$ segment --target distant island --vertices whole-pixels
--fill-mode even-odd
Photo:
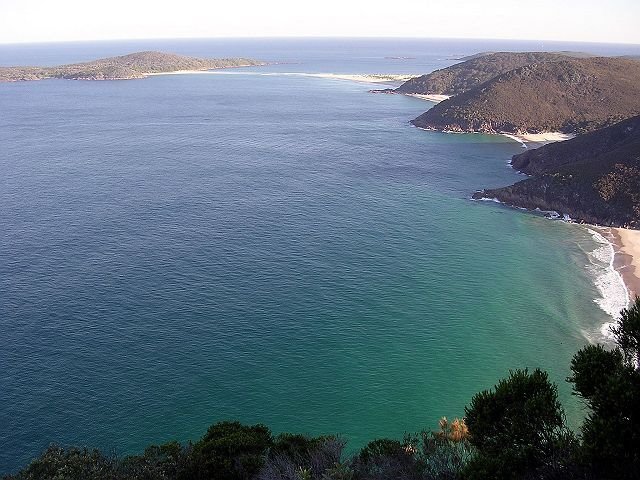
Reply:
[[[240,58],[206,59],[153,51],[144,51],[121,56],[105,58],[87,62],[50,67],[34,67],[28,66],[0,67],[0,82],[30,81],[48,79],[97,80],[118,80],[139,79],[150,75],[180,71],[201,71],[226,68],[264,65],[267,63],[256,60]]]
[[[512,167],[533,177],[507,187],[483,190],[474,194],[475,199],[495,199],[510,205],[535,210],[554,211],[568,215],[574,220],[594,224],[621,227],[640,228],[640,116],[636,116],[611,126],[579,136],[573,139],[549,144],[514,156],[511,161]]]

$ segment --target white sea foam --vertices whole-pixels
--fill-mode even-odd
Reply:
[[[494,197],[492,198],[485,197],[481,197],[483,198],[473,199],[472,200],[476,201],[495,202],[493,203],[503,204],[503,202]]]
[[[596,231],[592,229],[587,229],[593,239],[599,246],[587,254],[591,264],[586,267],[594,278],[594,282],[600,296],[594,300],[599,307],[613,319],[603,324],[600,330],[601,334],[606,338],[611,338],[612,335],[610,329],[619,319],[620,311],[628,306],[630,297],[629,292],[620,273],[615,269],[614,265],[615,251],[612,242]]]
[[[630,302],[630,293],[620,273],[614,267],[615,251],[613,243],[597,231],[588,227],[588,231],[598,246],[594,250],[585,252],[590,263],[586,268],[592,276],[599,295],[594,301],[612,320],[603,324],[600,329],[600,335],[608,340],[612,339],[611,327],[617,323],[620,317],[620,311],[628,306]],[[566,214],[562,215],[555,211],[544,211],[537,208],[534,211],[552,220],[573,223],[571,217]],[[474,200],[492,202],[507,205],[495,198],[482,197]],[[596,338],[589,332],[583,332],[588,339],[600,342],[601,338]],[[524,210],[528,210],[521,207],[515,207]]]
[[[536,208],[534,211],[544,215],[545,217],[550,219],[555,220],[560,218],[560,214],[556,211],[552,211],[542,210],[540,208]]]

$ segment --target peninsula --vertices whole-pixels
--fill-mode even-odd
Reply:
[[[265,62],[244,58],[206,59],[153,51],[146,51],[119,56],[100,59],[92,61],[51,67],[34,67],[30,66],[0,67],[0,82],[27,81],[50,79],[95,80],[122,80],[143,78],[152,74],[169,73],[179,71],[200,71],[227,68],[265,65]]]
[[[496,55],[483,56],[451,67],[451,76],[445,76],[443,71],[436,77],[422,80],[422,93],[455,94],[410,122],[418,127],[433,130],[459,132],[504,133],[519,135],[549,132],[561,132],[565,134],[578,134],[605,127],[640,113],[640,62],[631,59],[603,57],[583,58],[571,58],[561,55],[548,57],[544,54],[541,58],[547,60],[533,62],[504,72],[500,72],[513,66],[513,62],[492,61],[493,71],[467,70],[465,64],[487,61]],[[416,79],[399,87],[398,92],[415,93],[419,86]],[[525,62],[527,55],[537,59],[537,53],[515,57]]]
[[[569,216],[576,221],[616,227],[640,228],[640,114],[608,127],[578,136],[570,140],[553,143],[515,155],[511,161],[511,167],[532,176],[513,185],[501,188],[484,190],[473,194],[475,199],[495,199],[506,204],[532,210],[555,211]]]

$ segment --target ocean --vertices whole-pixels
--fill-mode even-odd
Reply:
[[[405,96],[369,94],[375,85],[304,75],[308,73],[424,73],[453,64],[459,56],[490,50],[576,50],[607,54],[638,54],[637,47],[497,41],[264,39],[260,40],[192,40],[0,46],[0,65],[54,65],[143,50],[159,50],[206,57],[247,56],[279,64],[210,74],[157,76],[143,80],[88,82],[55,80],[0,84],[0,463],[0,473],[14,472],[51,443],[95,446],[120,455],[139,452],[149,443],[199,438],[211,423],[228,419],[267,424],[276,432],[343,435],[354,449],[375,438],[435,428],[439,418],[461,416],[474,393],[492,386],[514,368],[545,368],[557,384],[571,426],[578,426],[584,411],[566,383],[571,356],[588,341],[602,341],[601,328],[627,301],[619,276],[611,268],[611,246],[593,230],[469,198],[476,189],[506,185],[523,178],[506,164],[522,145],[502,136],[448,134],[418,130],[407,123],[433,104]]]

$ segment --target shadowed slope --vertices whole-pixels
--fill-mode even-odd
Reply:
[[[551,210],[570,215],[573,219],[590,223],[640,228],[640,115],[606,128],[582,135],[570,140],[551,144],[514,156],[511,163],[513,167],[535,176],[510,186],[476,193],[473,198],[495,198],[507,204],[532,209]]]

